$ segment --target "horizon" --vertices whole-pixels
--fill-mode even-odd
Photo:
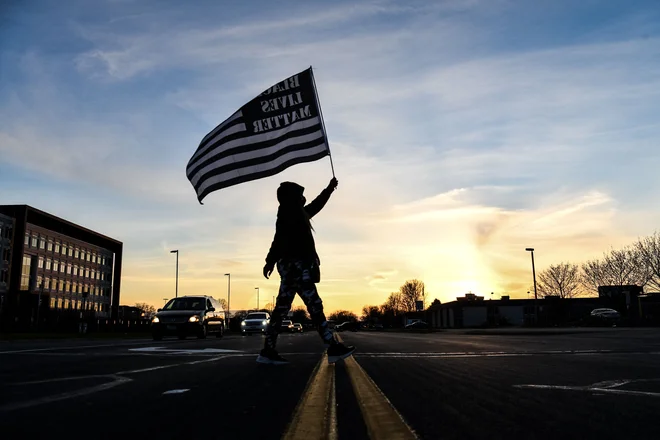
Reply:
[[[521,1],[454,0],[432,4],[417,0],[402,6],[390,1],[293,3],[225,6],[205,0],[192,9],[176,2],[109,0],[90,3],[77,0],[54,6],[44,1],[10,5],[0,16],[0,120],[0,204],[26,204],[124,243],[120,305],[145,302],[159,309],[175,290],[175,259],[170,250],[180,250],[178,293],[227,298],[227,273],[231,273],[231,307],[244,310],[256,306],[256,286],[265,305],[278,293],[279,275],[264,280],[261,271],[275,231],[276,187],[285,180],[303,185],[310,202],[333,177],[328,158],[294,166],[274,176],[212,192],[201,206],[186,175],[186,165],[205,135],[259,93],[308,66],[313,66],[339,187],[312,223],[321,262],[321,281],[318,287],[327,314],[344,309],[360,315],[364,305],[379,305],[410,278],[425,282],[428,305],[436,298],[444,303],[470,292],[485,296],[525,298],[533,280],[528,247],[533,247],[537,273],[558,262],[581,263],[655,233],[660,219],[657,207],[660,122],[659,8],[651,0],[632,4],[585,5],[564,1],[531,5]],[[304,305],[298,296],[292,307]]]

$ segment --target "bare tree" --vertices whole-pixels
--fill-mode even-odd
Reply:
[[[357,322],[358,318],[356,314],[352,312],[344,310],[339,310],[330,314],[329,319],[335,321],[339,323],[346,322]]]
[[[581,284],[579,268],[578,264],[565,263],[564,262],[550,266],[546,269],[539,273],[537,289],[541,297],[550,296],[558,296],[561,298],[572,298],[578,296],[581,292]]]
[[[423,282],[416,279],[405,281],[405,283],[400,287],[401,302],[403,311],[411,312],[416,310],[416,301],[425,301],[425,287]]]
[[[636,250],[640,253],[640,257],[643,264],[652,274],[648,284],[655,290],[660,290],[660,235],[657,231],[652,235],[638,240],[634,245]]]
[[[592,260],[587,262],[582,265],[583,278],[583,285],[592,291],[598,292],[598,287],[607,285],[614,286],[635,285],[643,287],[647,285],[653,278],[654,274],[652,269],[648,266],[644,260],[642,251],[637,247],[627,247],[618,250],[613,249],[605,253],[602,260]]]
[[[403,300],[402,296],[400,292],[392,292],[388,297],[384,304],[381,307],[381,311],[383,314],[390,313],[396,315],[403,311]]]
[[[362,320],[370,323],[377,322],[382,318],[381,308],[377,306],[364,306],[362,310]]]
[[[219,302],[223,310],[224,311],[228,311],[227,306],[227,300],[224,298],[217,298],[216,300]]]
[[[138,308],[144,315],[144,316],[148,317],[156,313],[156,308],[153,306],[149,304],[145,303],[136,303],[134,307]]]

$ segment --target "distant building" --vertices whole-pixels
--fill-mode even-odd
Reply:
[[[119,304],[122,254],[123,244],[118,241],[27,205],[0,205],[0,309],[0,325],[4,330],[31,328],[38,314],[40,322],[58,316],[80,316],[80,312],[100,318],[116,318]],[[37,307],[41,296],[41,308]]]

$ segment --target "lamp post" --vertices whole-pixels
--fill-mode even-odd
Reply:
[[[169,252],[171,253],[175,253],[176,255],[176,273],[175,292],[175,297],[179,298],[178,297],[178,264],[179,254],[179,250],[173,250]]]
[[[257,292],[257,312],[259,309],[259,287],[255,287],[255,289]]]
[[[228,277],[228,287],[227,289],[228,293],[227,306],[227,310],[225,315],[226,317],[227,325],[229,324],[230,318],[230,283],[231,277],[230,273],[223,274]]]
[[[526,248],[525,250],[531,253],[532,267],[533,274],[534,290],[534,296],[535,302],[534,300],[535,316],[535,323],[538,324],[538,304],[537,287],[535,271],[534,252],[534,248]]]

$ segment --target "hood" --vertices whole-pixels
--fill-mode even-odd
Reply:
[[[277,195],[278,201],[281,205],[300,205],[300,202],[303,196],[304,189],[305,188],[293,182],[282,182],[279,187],[277,191]]]

